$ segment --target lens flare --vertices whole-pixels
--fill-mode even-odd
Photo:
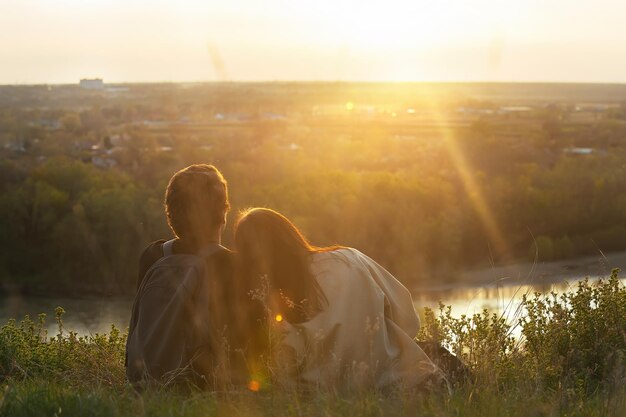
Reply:
[[[260,388],[260,384],[258,381],[254,380],[250,380],[248,384],[248,388],[249,390],[254,392],[258,392]]]
[[[275,317],[275,321],[278,322],[282,322],[283,320],[283,316],[281,314],[277,314]]]
[[[495,249],[499,252],[505,254],[509,254],[509,248],[493,213],[484,196],[481,188],[475,177],[471,167],[461,149],[459,149],[454,133],[451,128],[446,125],[450,122],[441,115],[445,114],[438,107],[433,100],[430,107],[437,123],[443,127],[443,139],[446,150],[454,166],[458,173],[466,193],[478,215],[481,222],[489,238],[495,245]]]

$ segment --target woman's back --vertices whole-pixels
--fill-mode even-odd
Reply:
[[[376,387],[383,388],[399,385],[411,387],[419,385],[430,377],[439,378],[439,371],[413,340],[419,329],[419,319],[415,312],[410,294],[407,289],[382,267],[356,249],[344,248],[311,255],[311,270],[328,302],[327,306],[308,321],[296,324],[283,322],[280,326],[283,334],[277,353],[281,374],[291,381],[322,387],[337,386],[356,388]]]

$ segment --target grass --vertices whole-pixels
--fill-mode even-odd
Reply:
[[[472,369],[473,377],[466,381],[455,381],[451,396],[401,393],[383,395],[378,392],[355,394],[269,389],[253,392],[243,388],[234,388],[226,392],[200,392],[182,393],[176,390],[151,388],[139,396],[126,382],[123,367],[125,335],[113,326],[109,334],[80,337],[64,330],[62,322],[63,309],[57,309],[58,334],[50,338],[45,332],[45,316],[41,315],[36,322],[26,318],[20,322],[10,321],[0,329],[0,416],[265,416],[505,416],[626,416],[626,289],[619,282],[617,269],[608,279],[593,283],[583,280],[576,289],[560,295],[553,293],[526,297],[512,322],[486,311],[472,316],[453,317],[449,308],[442,305],[438,313],[426,309],[424,326],[417,338],[442,343],[465,361]],[[522,336],[514,337],[514,326],[518,326]]]

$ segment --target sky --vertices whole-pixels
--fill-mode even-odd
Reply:
[[[384,1],[348,0],[0,0],[0,84],[77,83],[80,78],[101,77],[107,83],[173,81],[417,81],[535,81],[558,82],[626,82],[626,0],[388,0]]]

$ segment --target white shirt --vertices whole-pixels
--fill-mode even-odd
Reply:
[[[413,340],[420,327],[419,317],[415,312],[410,292],[385,269],[356,249],[344,248],[333,251],[317,253],[311,256],[311,270],[328,301],[328,306],[309,321],[295,324],[285,322],[277,323],[282,336],[275,353],[280,375],[288,383],[296,382],[319,387],[367,388],[371,387],[382,388],[398,385],[408,387],[417,386],[430,376],[441,377],[440,371]]]

